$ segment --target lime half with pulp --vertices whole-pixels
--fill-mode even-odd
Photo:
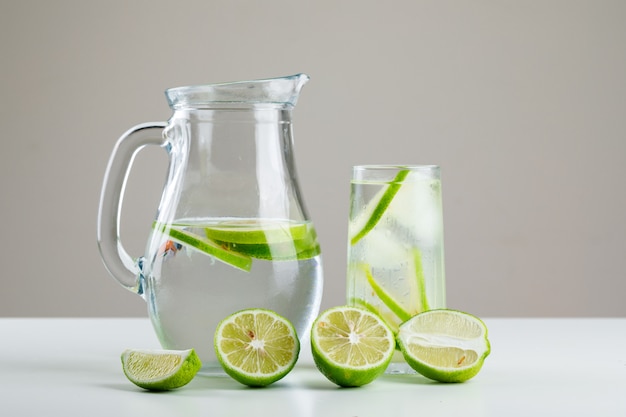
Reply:
[[[441,309],[427,311],[414,316],[400,326],[397,337],[400,348],[407,363],[419,373],[431,379],[442,382],[463,382],[475,376],[480,370],[491,349],[486,326],[481,320],[470,314],[453,310]]]

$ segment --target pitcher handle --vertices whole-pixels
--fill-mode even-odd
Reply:
[[[97,222],[97,238],[99,250],[105,266],[109,272],[122,286],[135,293],[142,293],[141,284],[139,280],[141,267],[126,251],[120,239],[120,217],[123,194],[135,155],[144,147],[148,145],[164,145],[165,141],[163,131],[168,124],[164,122],[152,122],[138,125],[130,129],[121,136],[114,147],[106,170],[101,193]]]

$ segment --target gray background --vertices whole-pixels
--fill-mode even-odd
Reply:
[[[351,165],[367,163],[425,163],[442,165],[443,180],[448,306],[484,316],[626,316],[626,215],[626,1],[333,1],[17,1],[1,0],[0,5],[0,124],[2,131],[0,158],[0,213],[2,217],[0,261],[0,316],[146,316],[145,303],[109,277],[99,258],[95,238],[97,204],[106,163],[117,138],[132,125],[170,117],[162,90],[174,86],[269,77],[305,72],[311,76],[294,113],[296,163],[307,207],[318,229],[325,262],[324,308],[344,303],[348,194]],[[123,213],[122,232],[126,248],[137,257],[142,253],[164,177],[167,156],[158,148],[141,152],[132,171]]]

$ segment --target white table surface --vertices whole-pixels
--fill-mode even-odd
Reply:
[[[626,416],[626,318],[606,319],[484,319],[489,329],[492,351],[481,372],[474,379],[462,384],[434,383],[418,375],[384,376],[361,388],[339,388],[326,380],[313,366],[308,345],[303,345],[300,361],[292,372],[274,385],[259,389],[248,388],[227,377],[198,376],[188,385],[178,390],[161,393],[147,392],[131,384],[123,375],[119,355],[126,348],[159,348],[148,319],[25,319],[3,318],[0,322],[0,416],[106,416],[110,417],[129,416],[253,416],[394,416],[456,416]]]

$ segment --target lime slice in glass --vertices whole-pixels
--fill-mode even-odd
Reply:
[[[315,320],[311,332],[311,345],[313,357],[317,367],[331,382],[344,387],[355,387],[364,385],[371,382],[384,372],[393,355],[396,345],[392,331],[388,327],[378,316],[363,308],[346,306],[339,306],[325,311]]]
[[[423,312],[413,317],[401,325],[397,337],[400,348],[407,363],[418,372],[428,378],[442,382],[463,382],[475,376],[481,369],[484,361],[490,352],[490,345],[485,324],[478,318],[470,314],[453,310],[441,309]]]
[[[254,387],[266,386],[279,380],[289,373],[298,359],[300,344],[294,327],[288,320],[274,312],[269,310],[255,308],[237,312],[224,319],[218,326],[215,333],[214,342],[216,355],[225,372],[240,383]]]
[[[379,284],[372,274],[371,269],[368,264],[361,264],[360,266],[365,274],[367,280],[373,291],[378,297],[389,309],[392,312],[402,321],[408,320],[413,315],[405,309],[384,287]]]
[[[175,389],[184,386],[191,381],[202,366],[199,358],[193,349],[185,350],[152,350],[128,349],[122,353],[121,358],[123,371],[127,378],[136,385],[142,388],[155,391],[162,391]]]
[[[350,244],[354,245],[371,231],[379,221],[387,209],[389,205],[400,188],[404,180],[410,172],[408,169],[398,171],[395,177],[386,187],[375,204],[372,202],[366,206],[361,216],[366,215],[367,219],[363,225],[358,230],[350,239]]]

